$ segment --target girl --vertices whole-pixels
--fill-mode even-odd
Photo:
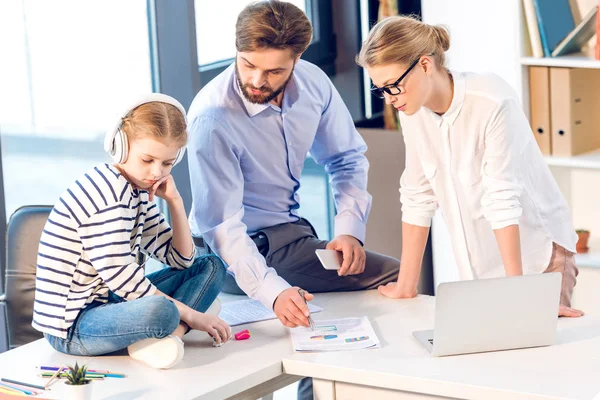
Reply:
[[[221,260],[212,255],[194,259],[195,252],[182,201],[170,172],[172,168],[183,156],[187,139],[185,111],[179,102],[167,95],[151,94],[134,103],[119,120],[117,126],[106,134],[105,147],[115,161],[115,165],[101,164],[91,169],[66,190],[54,207],[45,226],[39,247],[33,324],[57,351],[73,355],[92,356],[105,354],[127,348],[130,356],[155,368],[170,368],[183,358],[183,336],[190,328],[208,332],[219,344],[230,335],[230,328],[218,317],[204,313],[215,299],[224,281],[225,270]],[[172,267],[145,276],[141,254],[152,257]],[[172,219],[172,229],[152,201],[155,195],[165,200]]]
[[[543,159],[515,93],[508,84],[495,75],[450,71],[445,66],[444,54],[450,46],[449,34],[444,27],[431,26],[409,17],[385,18],[372,29],[357,58],[357,63],[366,68],[374,84],[373,94],[391,104],[399,111],[406,148],[406,167],[401,179],[401,199],[403,215],[403,238],[401,266],[398,281],[378,288],[383,295],[393,298],[416,297],[422,258],[433,214],[439,205],[449,229],[461,279],[472,279],[559,271],[563,275],[559,315],[577,317],[584,313],[570,308],[570,300],[578,272],[574,259],[576,236],[567,204]]]

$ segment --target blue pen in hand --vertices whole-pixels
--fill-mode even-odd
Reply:
[[[308,305],[305,296],[305,291],[302,289],[297,290],[304,301],[308,308]],[[309,324],[312,331],[314,331],[315,327],[314,321],[312,319],[310,315],[308,317]]]

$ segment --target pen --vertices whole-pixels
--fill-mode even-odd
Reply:
[[[299,289],[298,291],[300,295],[308,307],[308,305],[305,298],[305,292],[303,289]],[[311,330],[314,331],[314,321],[313,321],[311,316],[309,314],[308,319]]]

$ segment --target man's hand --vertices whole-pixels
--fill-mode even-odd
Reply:
[[[352,236],[348,235],[340,235],[326,245],[326,249],[341,251],[343,259],[342,265],[338,272],[338,276],[355,275],[362,273],[365,269],[366,257],[366,253],[358,240]]]
[[[299,287],[292,287],[281,292],[274,302],[274,312],[283,325],[292,328],[299,326],[309,327],[308,317],[310,314],[309,308],[300,294],[299,293]],[[312,300],[315,296],[305,291],[305,297],[306,301]]]
[[[383,285],[378,287],[379,293],[386,297],[394,299],[412,298],[417,296],[417,285],[407,285],[401,284],[397,282],[391,282],[384,286]]]

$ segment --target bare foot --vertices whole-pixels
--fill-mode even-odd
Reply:
[[[187,324],[180,322],[180,323],[176,329],[172,334],[173,335],[179,337],[181,340],[183,337],[187,332],[188,328]]]

